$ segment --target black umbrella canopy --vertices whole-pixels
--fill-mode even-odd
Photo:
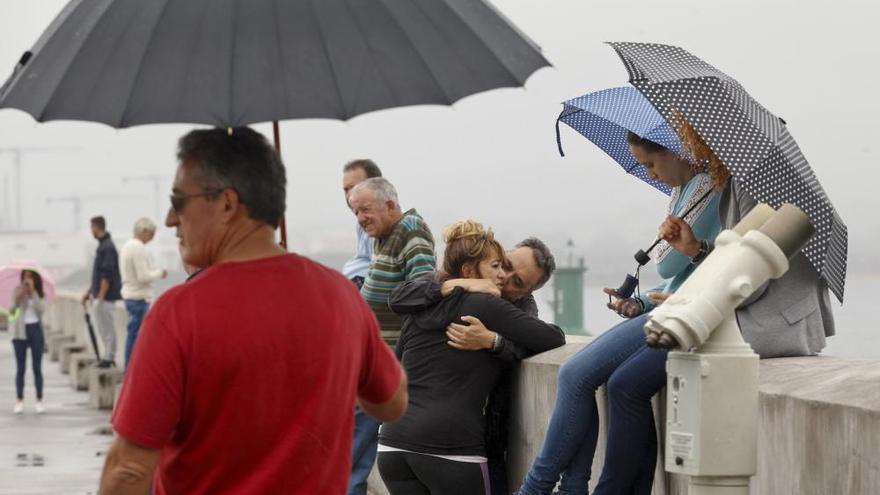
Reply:
[[[630,80],[674,127],[681,117],[689,122],[730,170],[734,178],[757,200],[777,208],[783,203],[791,203],[799,207],[809,216],[817,231],[802,251],[842,303],[846,276],[847,250],[847,228],[835,209],[784,122],[753,99],[736,80],[679,47],[657,44],[616,42],[610,44],[617,52],[629,72]]]
[[[476,0],[72,0],[55,19],[0,92],[0,107],[21,109],[40,121],[63,119],[97,121],[117,128],[150,123],[195,123],[232,127],[267,121],[300,118],[348,119],[363,113],[393,107],[423,104],[448,105],[468,95],[495,88],[521,86],[536,69],[549,65],[538,48],[485,1]]]

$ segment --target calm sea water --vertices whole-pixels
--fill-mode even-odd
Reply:
[[[842,307],[832,295],[832,303],[836,326],[836,335],[829,339],[823,354],[851,358],[873,359],[880,360],[880,326],[874,318],[873,308],[880,306],[877,301],[880,285],[880,274],[848,274],[845,303]],[[620,280],[592,280],[587,272],[587,284],[584,289],[585,327],[590,334],[598,335],[621,321],[620,317],[606,308],[607,296],[601,292],[603,287],[619,284]],[[553,296],[550,290],[545,289],[536,294],[542,317],[550,318],[552,313],[549,299]],[[643,281],[649,287],[653,285]]]

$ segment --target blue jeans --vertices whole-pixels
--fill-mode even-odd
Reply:
[[[368,415],[358,407],[356,407],[353,443],[352,448],[352,470],[349,485],[348,495],[367,495],[367,480],[377,456],[378,440],[378,431],[380,423]]]
[[[604,467],[594,494],[650,494],[656,460],[656,434],[650,401],[652,396],[666,384],[665,370],[666,352],[647,348],[643,326],[648,315],[642,315],[621,323],[604,333],[567,361],[559,371],[556,403],[542,450],[534,461],[519,492],[523,495],[550,494],[562,476],[559,494],[586,494],[598,435],[599,420],[595,394],[599,386],[606,382],[609,405],[609,427]]]
[[[38,322],[25,325],[25,339],[12,339],[16,363],[16,373],[15,378],[16,394],[17,400],[23,400],[24,382],[24,376],[26,367],[27,349],[30,346],[32,358],[32,366],[36,391],[36,396],[38,400],[42,400],[43,392],[43,378],[41,364],[44,348],[44,337],[41,323]]]
[[[133,350],[143,319],[149,308],[149,303],[145,300],[124,299],[124,303],[128,314],[127,331],[127,336],[125,348],[125,364],[126,370],[130,360],[131,354]]]

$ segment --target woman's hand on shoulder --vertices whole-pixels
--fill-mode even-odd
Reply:
[[[658,230],[658,237],[664,240],[675,249],[689,257],[695,256],[699,251],[700,245],[688,223],[680,218],[670,215],[664,221],[660,226]]]
[[[478,318],[471,316],[462,316],[461,319],[466,324],[450,323],[447,327],[446,333],[448,340],[448,345],[459,350],[474,351],[486,349],[490,350],[494,347],[495,337],[495,333],[489,330]]]

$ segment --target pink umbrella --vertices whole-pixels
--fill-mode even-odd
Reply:
[[[54,298],[55,292],[55,284],[54,280],[47,270],[40,266],[36,261],[24,259],[18,259],[11,261],[0,268],[0,308],[10,308],[12,305],[13,291],[21,282],[21,274],[22,270],[31,270],[37,272],[42,279],[44,295],[47,302],[51,302]]]

